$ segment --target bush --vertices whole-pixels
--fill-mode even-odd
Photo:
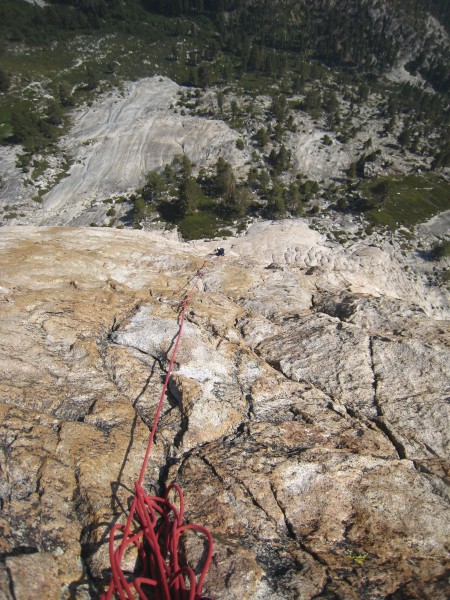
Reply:
[[[68,86],[64,84],[60,84],[58,88],[58,92],[60,104],[65,107],[69,107],[74,106],[74,101],[71,90],[70,90]]]
[[[433,245],[432,252],[433,258],[436,260],[440,260],[444,258],[450,257],[450,240],[446,240],[441,242],[437,242]]]
[[[337,206],[338,210],[344,212],[347,210],[348,206],[348,202],[346,198],[340,197],[337,202]]]
[[[147,206],[145,202],[142,197],[138,196],[135,200],[133,210],[133,219],[134,227],[138,226],[141,220],[145,219],[147,214]]]
[[[27,171],[27,167],[30,165],[32,156],[31,154],[17,154],[17,157],[16,166],[20,167],[25,172]]]
[[[194,213],[196,214],[187,215],[179,225],[179,230],[184,240],[198,239],[202,237],[213,237],[215,233],[215,221],[213,216],[205,213]]]

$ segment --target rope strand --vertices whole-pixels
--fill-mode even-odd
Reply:
[[[135,485],[135,492],[125,526],[117,524],[111,528],[109,540],[109,551],[112,576],[108,589],[102,596],[102,600],[110,600],[114,595],[122,600],[135,600],[136,596],[141,600],[211,600],[202,595],[202,586],[212,559],[213,543],[211,534],[204,526],[192,524],[183,525],[184,507],[184,498],[181,488],[175,483],[169,485],[163,498],[147,495],[142,485],[162,408],[183,330],[188,302],[198,282],[204,275],[205,260],[188,284],[193,281],[189,290],[180,302],[181,308],[179,327],[171,358],[159,400],[139,477]],[[197,582],[193,569],[187,566],[180,566],[179,546],[188,531],[193,531],[203,536],[207,545],[207,554]],[[121,565],[124,555],[130,547],[135,547],[138,557],[139,573],[131,575],[123,572]],[[179,509],[168,498],[173,491],[178,498]],[[116,545],[116,534],[121,542]],[[186,588],[186,579],[190,586]]]

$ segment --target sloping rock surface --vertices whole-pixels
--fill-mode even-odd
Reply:
[[[79,216],[95,200],[133,191],[142,184],[148,171],[160,168],[171,161],[175,155],[186,154],[199,168],[211,165],[221,154],[240,171],[248,155],[235,147],[238,134],[221,121],[192,116],[183,116],[173,108],[177,101],[182,88],[168,78],[153,77],[124,84],[122,95],[118,95],[116,91],[77,111],[70,134],[63,140],[62,146],[73,159],[73,163],[66,177],[51,190],[44,198],[42,214],[36,215],[33,222],[54,225],[88,224]]]
[[[54,156],[45,156],[46,170],[35,180],[31,172],[26,177],[17,164],[20,147],[0,148],[0,207],[5,208],[0,220],[1,224],[89,226],[93,222],[102,223],[107,210],[102,201],[125,194],[129,195],[144,184],[146,174],[171,162],[175,155],[187,155],[197,169],[211,167],[221,155],[229,162],[238,176],[243,176],[249,168],[245,165],[250,158],[248,149],[239,150],[236,145],[239,134],[222,121],[197,115],[190,115],[177,106],[180,96],[188,90],[165,77],[154,76],[134,82],[124,82],[122,87],[100,95],[96,100],[73,111],[71,128],[58,144],[58,151]],[[126,203],[120,213],[123,217],[129,208]]]
[[[1,345],[0,350],[0,525],[1,531],[0,598],[97,599],[109,577],[108,534],[112,523],[123,522],[139,471],[178,324],[179,302],[206,257],[203,274],[193,295],[145,481],[145,489],[159,494],[165,484],[175,480],[184,490],[188,521],[206,525],[213,534],[216,553],[203,590],[216,599],[311,599],[446,598],[448,560],[449,322],[434,319],[426,291],[409,279],[393,258],[378,248],[357,245],[347,250],[332,245],[300,221],[255,224],[244,237],[225,241],[226,258],[213,257],[214,241],[185,244],[162,234],[107,229],[3,228],[0,240]],[[187,543],[189,558],[195,563],[202,549]]]

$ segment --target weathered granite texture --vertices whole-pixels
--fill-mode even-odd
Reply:
[[[185,330],[145,482],[145,488],[159,492],[166,482],[177,481],[185,492],[188,519],[211,528],[216,550],[204,590],[218,600],[245,599],[443,599],[447,597],[448,540],[449,322],[433,318],[425,290],[410,280],[395,261],[380,249],[358,245],[345,251],[329,243],[299,220],[255,225],[246,236],[225,241],[226,257],[211,259],[189,306]],[[0,373],[0,500],[0,599],[97,599],[109,570],[107,538],[111,523],[123,520],[144,453],[150,425],[168,363],[167,352],[177,330],[178,300],[216,242],[183,244],[168,236],[119,229],[2,228],[0,239]],[[198,559],[199,547],[188,544],[190,560]]]

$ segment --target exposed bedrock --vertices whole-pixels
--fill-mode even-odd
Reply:
[[[176,481],[184,491],[188,521],[206,525],[213,534],[216,552],[203,590],[218,600],[408,598],[443,600],[447,595],[448,542],[449,322],[435,317],[425,289],[410,279],[397,262],[382,250],[361,245],[345,250],[326,241],[300,220],[256,225],[243,237],[225,241],[225,258],[211,258],[215,242],[182,243],[162,234],[106,229],[4,228],[0,240],[0,372],[0,525],[1,531],[0,596],[9,600],[41,596],[51,599],[97,598],[109,576],[108,535],[112,523],[123,523],[139,471],[179,323],[179,303],[206,255],[210,257],[188,307],[184,330],[144,483],[146,489],[159,494],[167,482]],[[185,542],[190,563],[199,561],[204,548],[195,536]],[[127,556],[126,567],[133,570],[134,556]]]
[[[74,125],[69,134],[62,142],[62,146],[74,160],[66,177],[45,195],[42,214],[33,222],[65,225],[69,224],[88,225],[82,215],[93,201],[133,191],[143,184],[147,172],[161,167],[170,162],[175,155],[186,154],[199,168],[212,164],[222,154],[240,173],[248,155],[235,147],[238,134],[221,121],[192,116],[183,116],[172,108],[177,101],[182,88],[168,78],[154,77],[124,84],[123,94],[118,96],[117,92],[102,98],[91,106],[78,109]]]

